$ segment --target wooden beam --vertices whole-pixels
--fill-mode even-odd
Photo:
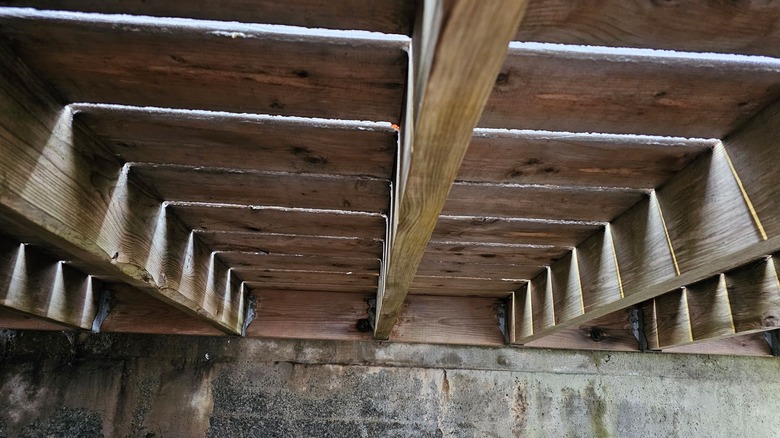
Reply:
[[[0,306],[73,328],[90,329],[97,310],[97,300],[100,294],[100,285],[98,281],[61,261],[54,258],[37,248],[0,236]]]
[[[656,302],[657,313],[667,319],[659,321],[659,326],[683,327],[676,331],[659,330],[658,345],[678,345],[696,338],[688,327],[693,323],[701,333],[713,333],[713,328],[696,323],[697,313],[689,313],[689,307],[720,308],[716,298],[723,295],[722,287],[711,287],[715,298],[702,296],[700,282],[725,272],[728,285],[730,272],[741,266],[757,261],[780,250],[780,231],[771,226],[780,198],[774,195],[780,175],[769,163],[778,152],[778,131],[776,126],[780,121],[780,112],[776,103],[755,117],[752,121],[696,160],[656,191],[611,223],[612,245],[584,244],[577,247],[578,252],[595,251],[603,261],[615,257],[616,265],[611,268],[605,263],[580,264],[582,277],[599,277],[609,280],[599,285],[584,288],[584,301],[596,303],[588,306],[584,314],[568,318],[558,318],[555,325],[533,322],[534,331],[520,330],[516,335],[516,343],[526,343],[673,291]],[[545,315],[542,309],[548,303],[532,300],[530,315]],[[747,297],[755,294],[741,295],[731,306],[752,302]],[[557,297],[565,291],[553,288],[552,295]],[[532,286],[546,279],[538,278],[531,282]],[[515,327],[528,327],[524,322],[519,321]],[[764,304],[763,311],[774,307]]]
[[[415,113],[406,116],[406,129],[410,130],[411,144],[406,145],[409,161],[396,188],[398,208],[393,214],[395,232],[385,261],[387,265],[378,296],[378,311],[374,337],[387,340],[402,308],[417,269],[462,160],[507,51],[507,46],[517,28],[525,8],[525,1],[502,0],[488,8],[477,0],[461,0],[447,3],[446,10],[442,1],[425,1],[422,9],[423,27],[420,31],[419,50],[413,50],[411,63],[414,73],[412,102]],[[434,17],[431,23],[424,17]]]
[[[28,230],[42,241],[71,255],[73,259],[85,263],[97,273],[106,273],[149,293],[229,333],[241,333],[243,298],[236,278],[146,187],[129,177],[127,166],[123,166],[84,130],[72,123],[72,112],[55,101],[19,60],[4,52],[0,56],[0,107],[6,115],[0,122],[0,186],[0,215],[6,221]]]

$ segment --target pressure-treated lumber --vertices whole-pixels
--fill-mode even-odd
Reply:
[[[236,269],[245,268],[255,268],[275,270],[304,270],[324,272],[335,272],[361,274],[373,274],[378,275],[379,267],[379,258],[334,257],[326,253],[315,256],[301,256],[293,254],[276,254],[272,255],[257,253],[235,252],[222,252],[217,255],[222,261],[232,268]]]
[[[387,123],[335,121],[320,119],[239,114],[198,111],[184,111],[103,105],[77,105],[75,118],[94,132],[118,157],[127,162],[200,166],[207,164],[211,167],[278,172],[369,176],[390,180],[397,146],[397,132]]]
[[[546,296],[556,296],[565,292],[558,288],[541,295],[539,291],[529,295],[534,299],[529,306],[518,297],[519,310],[528,307],[529,311],[517,313],[518,319],[533,315],[533,333],[523,329],[516,333],[516,342],[525,343],[604,315],[674,291],[674,295],[666,295],[656,302],[656,315],[663,316],[658,325],[679,328],[659,332],[658,345],[677,345],[694,340],[689,321],[698,316],[689,312],[688,305],[713,307],[699,296],[697,283],[720,274],[729,272],[741,266],[763,258],[780,250],[780,234],[762,234],[761,222],[753,211],[748,193],[760,191],[761,185],[771,191],[771,181],[777,181],[777,171],[758,163],[767,156],[755,152],[758,148],[735,141],[729,144],[728,155],[722,143],[705,153],[659,189],[612,222],[611,229],[616,264],[611,281],[600,287],[590,288],[583,298],[600,297],[597,305],[589,306],[584,315],[560,319],[553,325],[536,321],[537,315],[545,316],[549,301],[538,302]],[[749,124],[750,130],[741,130],[738,138],[761,137],[759,130],[766,125],[767,117],[775,119],[777,112],[771,107]],[[768,172],[760,178],[750,177],[747,184],[738,168],[735,173],[729,159],[737,155],[742,168],[763,167]],[[583,276],[606,275],[607,264],[583,265],[579,267],[588,271]],[[593,245],[601,254],[602,259],[610,257],[609,245]],[[762,147],[777,149],[777,143],[761,142]],[[532,287],[546,279],[540,276],[531,282]],[[515,327],[527,327],[526,322],[515,322]],[[699,327],[705,333],[713,328]],[[615,283],[622,294],[616,295]]]
[[[414,79],[411,106],[415,113],[406,115],[406,124],[410,130],[411,144],[404,145],[409,156],[409,165],[404,167],[397,189],[398,210],[393,212],[393,236],[386,259],[387,267],[378,294],[377,320],[374,334],[376,338],[387,339],[401,310],[419,264],[455,177],[490,92],[507,49],[507,44],[515,32],[525,9],[525,1],[502,1],[487,7],[475,0],[448,2],[445,13],[443,4],[434,0],[424,2],[420,45],[412,52]],[[434,17],[432,22],[426,21],[426,17]]]
[[[487,104],[479,126],[488,128],[534,129],[555,131],[636,134],[708,138],[722,138],[740,126],[757,112],[780,96],[780,61],[765,58],[750,61],[714,56],[687,56],[651,51],[640,53],[625,49],[597,49],[551,45],[545,46],[519,44],[510,49],[507,60],[501,70],[501,78]]]
[[[443,276],[430,276],[416,275],[410,289],[410,295],[467,296],[496,297],[505,298],[520,287],[524,286],[527,281],[519,279],[508,279],[506,278],[496,279],[473,277]]]
[[[435,227],[433,235],[434,240],[471,242],[476,243],[497,243],[549,245],[568,247],[573,247],[598,230],[601,224],[596,222],[580,221],[562,221],[491,217],[469,216],[457,216],[441,215]]]
[[[24,314],[36,316],[52,322],[74,328],[90,329],[97,310],[97,299],[100,294],[100,285],[98,281],[38,249],[0,235],[0,308],[8,308]]]
[[[745,1],[727,2],[704,0],[672,1],[639,1],[607,0],[588,2],[561,0],[531,0],[516,37],[517,41],[534,41],[566,44],[664,49],[703,52],[714,52],[780,56],[780,31],[777,26],[777,17],[780,12],[780,6],[774,2],[759,2]]]
[[[426,249],[425,257],[429,256],[439,262],[467,262],[471,263],[537,266],[547,266],[553,261],[565,255],[569,248],[550,245],[498,244],[480,243],[457,241],[451,241],[431,240]]]
[[[122,166],[84,131],[72,124],[72,113],[49,97],[48,92],[20,62],[3,52],[0,68],[0,106],[6,115],[0,122],[0,172],[3,189],[0,193],[0,213],[7,220],[34,231],[39,238],[99,272],[106,272],[230,333],[240,333],[243,314],[243,298],[236,280],[224,265],[211,257],[211,252],[143,186],[128,177],[128,168]]]
[[[335,119],[381,121],[399,123],[407,61],[405,38],[379,39],[363,36],[320,34],[304,29],[282,29],[223,22],[183,21],[126,16],[38,11],[28,9],[4,8],[0,10],[0,34],[12,43],[19,56],[69,103],[79,102],[118,104],[168,108],[214,110],[242,113],[272,114]]]
[[[320,0],[302,0],[286,1],[282,4],[275,0],[222,0],[218,3],[208,0],[199,0],[183,2],[151,2],[131,0],[103,1],[97,0],[70,0],[53,2],[49,0],[2,0],[0,5],[9,6],[20,6],[74,11],[140,15],[160,17],[173,17],[300,26],[312,28],[351,29],[410,35],[416,1],[398,0],[375,0],[368,2],[360,0],[351,0],[335,2]]]
[[[349,257],[379,259],[382,253],[383,242],[378,239],[369,239],[346,237],[322,236],[314,236],[290,234],[259,233],[249,232],[215,232],[201,231],[196,234],[206,245],[216,251],[256,252],[266,254],[293,254],[305,256],[316,256],[324,254],[337,257]]]

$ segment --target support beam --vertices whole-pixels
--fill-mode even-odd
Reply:
[[[657,312],[671,319],[657,321],[670,329],[659,333],[656,346],[689,344],[695,337],[691,332],[691,319],[698,316],[688,313],[689,306],[720,306],[717,301],[724,293],[716,280],[709,295],[701,295],[699,282],[726,273],[727,285],[730,271],[764,258],[780,250],[780,227],[775,226],[776,212],[780,206],[780,174],[769,158],[776,155],[780,146],[780,103],[775,103],[708,152],[699,157],[652,194],[610,223],[612,245],[594,242],[595,236],[577,247],[576,253],[590,253],[590,263],[580,263],[581,278],[600,278],[599,283],[582,279],[585,314],[556,318],[554,325],[533,323],[534,332],[522,329],[530,325],[522,321],[516,322],[515,343],[524,344],[673,291],[656,301]],[[544,314],[538,306],[548,306],[547,302],[532,301],[530,305],[519,299],[518,316]],[[558,303],[569,293],[566,288],[552,287],[548,294]],[[748,293],[732,299],[730,290],[731,308],[753,302]],[[693,322],[701,332],[720,336],[720,330]],[[561,260],[552,266],[552,271],[565,268],[569,261]],[[615,266],[602,262],[614,257]],[[531,287],[544,279],[538,278],[530,282]],[[760,310],[769,311],[764,302]]]
[[[41,318],[51,322],[78,329],[90,329],[98,308],[96,301],[100,294],[98,281],[34,247],[0,236],[0,307],[11,309],[20,313]]]
[[[417,269],[465,153],[506,54],[509,42],[517,29],[526,5],[525,1],[502,0],[487,7],[478,0],[439,1],[429,0],[423,3],[411,58],[412,82],[409,89],[413,91],[407,106],[404,137],[410,139],[400,157],[401,169],[396,190],[397,209],[392,212],[391,236],[383,277],[384,283],[378,289],[378,314],[374,337],[387,340],[402,308]]]
[[[46,245],[56,248],[89,269],[89,273],[116,278],[149,293],[226,332],[237,334],[241,332],[243,300],[238,279],[169,210],[156,195],[129,176],[129,166],[123,166],[83,129],[74,124],[71,110],[59,104],[18,59],[3,51],[0,56],[0,103],[4,116],[0,123],[0,219]]]

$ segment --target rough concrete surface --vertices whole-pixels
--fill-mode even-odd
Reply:
[[[273,341],[251,339],[101,334],[77,334],[5,331],[0,338],[0,437],[254,437],[653,437],[780,436],[777,425],[780,402],[780,360],[769,358],[557,351],[354,342]]]

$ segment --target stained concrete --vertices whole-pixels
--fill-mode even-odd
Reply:
[[[780,360],[770,358],[581,352],[369,343],[253,340],[249,339],[100,334],[5,332],[0,337],[0,437],[99,437],[391,437],[593,437],[626,436],[693,437],[779,436]]]

